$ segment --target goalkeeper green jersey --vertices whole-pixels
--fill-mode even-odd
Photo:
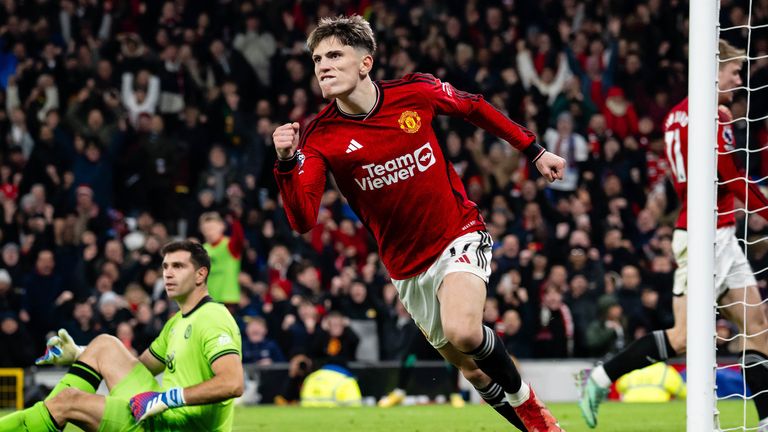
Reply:
[[[162,388],[165,390],[176,387],[189,387],[210,379],[214,376],[211,365],[219,358],[225,355],[234,354],[241,358],[241,338],[238,326],[229,312],[225,307],[207,296],[187,314],[177,313],[164,326],[160,334],[152,343],[149,349],[152,355],[165,364],[165,369],[162,379]],[[175,417],[185,424],[176,425],[186,430],[227,431],[232,429],[234,413],[233,399],[213,404],[180,407],[172,410]]]

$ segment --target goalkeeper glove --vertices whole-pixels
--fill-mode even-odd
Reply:
[[[59,329],[58,334],[50,338],[46,344],[46,351],[43,356],[39,357],[35,362],[36,365],[49,365],[68,366],[75,362],[85,349],[75,344],[71,337],[65,329]]]
[[[138,394],[130,399],[130,407],[133,415],[137,423],[142,421],[148,417],[156,415],[170,408],[180,407],[185,405],[182,387],[176,387],[161,393],[159,392],[146,392]]]

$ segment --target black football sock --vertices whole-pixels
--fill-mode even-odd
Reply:
[[[670,343],[665,331],[661,330],[657,330],[638,339],[605,363],[603,367],[608,377],[613,382],[625,374],[634,370],[640,369],[675,356],[676,354]]]
[[[481,344],[472,351],[465,353],[473,358],[480,369],[484,372],[507,393],[514,394],[518,392],[522,386],[522,382],[521,377],[505,348],[503,343],[497,334],[487,326],[483,326],[483,338]]]
[[[754,350],[746,350],[743,360],[744,367],[743,368],[745,379],[753,395],[753,399],[760,421],[768,417],[768,358],[761,352]]]
[[[507,402],[505,394],[502,387],[493,382],[486,387],[481,389],[477,389],[480,395],[492,408],[509,422],[521,431],[526,432],[527,430],[522,422],[517,415],[513,407]]]

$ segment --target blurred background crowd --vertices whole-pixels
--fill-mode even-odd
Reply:
[[[223,298],[242,327],[244,363],[281,363],[290,359],[397,360],[407,348],[402,330],[409,322],[368,233],[329,182],[316,228],[301,237],[290,230],[271,174],[275,159],[270,136],[276,125],[295,120],[305,126],[324,105],[304,41],[320,17],[357,13],[369,19],[378,40],[373,78],[392,79],[414,71],[430,73],[462,90],[480,94],[514,120],[536,132],[543,146],[567,159],[567,180],[550,185],[512,147],[459,118],[440,118],[434,126],[446,154],[485,217],[494,242],[493,272],[484,317],[518,358],[603,357],[645,333],[672,325],[671,301],[674,266],[670,242],[678,204],[670,183],[662,130],[663,117],[687,92],[687,2],[676,0],[409,1],[397,0],[278,1],[274,0],[162,1],[120,0],[3,0],[0,4],[0,342],[0,366],[29,366],[42,351],[48,333],[63,325],[81,345],[101,333],[115,334],[131,351],[142,353],[176,307],[165,297],[160,269],[159,247],[174,237],[195,237],[228,257],[223,283],[234,283],[235,295]],[[722,1],[721,27],[768,24],[768,0]],[[734,126],[739,147],[759,150],[768,142],[765,121],[739,121]],[[739,91],[732,107],[734,117],[759,118],[768,114],[768,97]],[[765,59],[749,62],[744,71],[753,89],[768,83]],[[763,219],[740,217],[739,236],[764,237],[768,229]],[[768,159],[756,151],[743,159],[753,177],[768,175]],[[755,269],[768,267],[768,249],[757,244],[747,253]],[[752,31],[751,56],[768,55],[768,39]],[[747,48],[747,28],[721,34],[737,47]],[[718,320],[718,333],[728,336],[735,327]]]

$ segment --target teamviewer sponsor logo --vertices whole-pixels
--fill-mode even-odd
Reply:
[[[362,167],[367,175],[359,179],[354,179],[358,186],[364,191],[377,190],[390,185],[409,179],[418,173],[425,171],[435,164],[436,160],[430,143],[426,143],[415,151],[389,160],[381,164],[367,164]]]
[[[417,166],[420,172],[424,172],[436,162],[430,143],[426,143],[425,145],[418,149],[414,153],[414,157],[416,161]]]

